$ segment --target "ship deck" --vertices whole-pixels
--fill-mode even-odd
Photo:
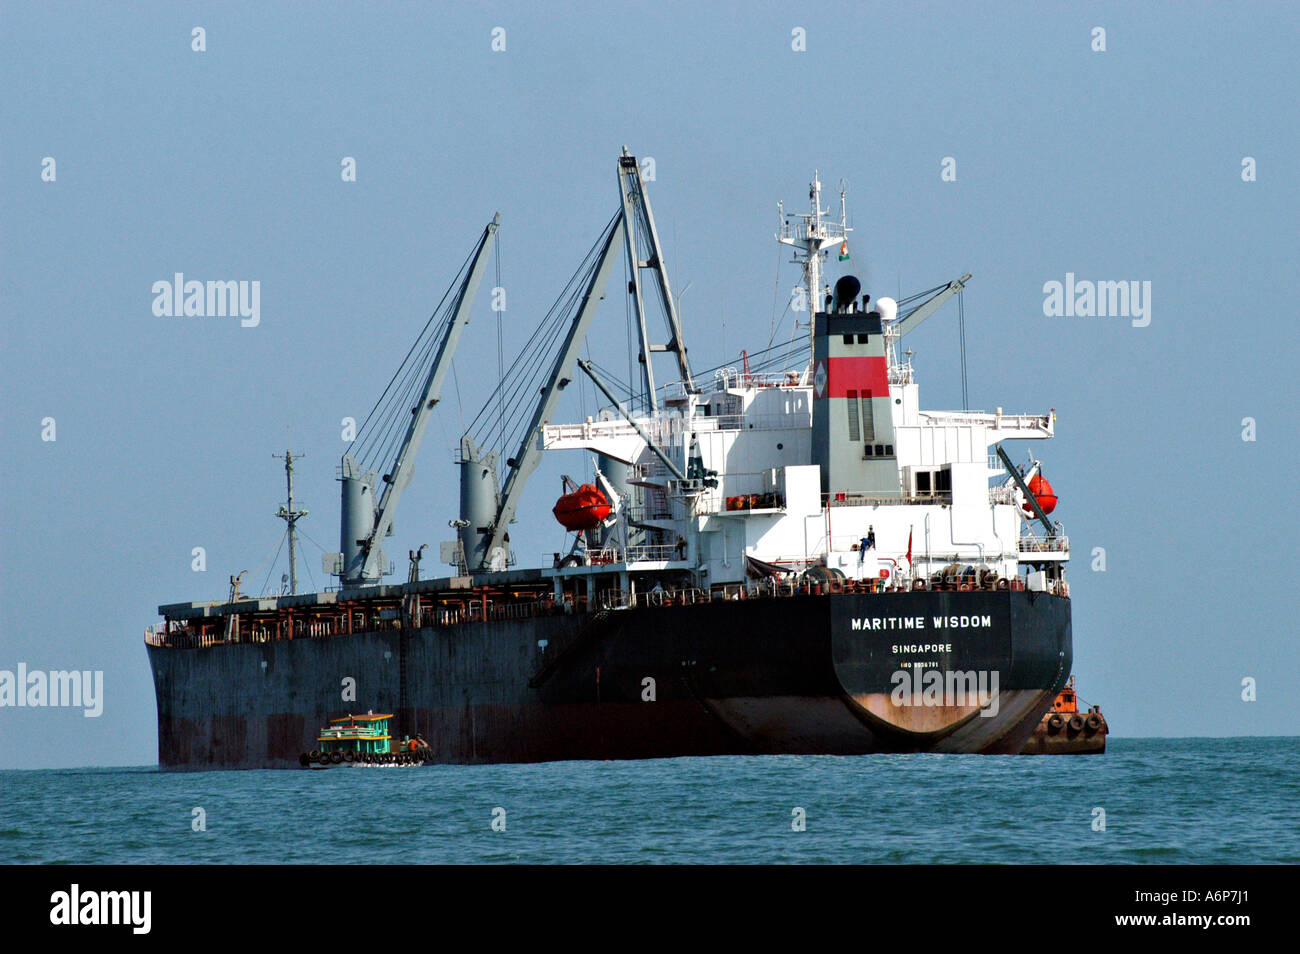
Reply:
[[[817,582],[763,578],[704,589],[684,585],[623,589],[617,584],[629,574],[626,568],[614,565],[556,570],[528,569],[459,577],[446,577],[395,585],[376,585],[289,596],[247,599],[221,603],[177,603],[158,606],[164,621],[144,630],[145,643],[159,648],[192,649],[227,644],[258,643],[307,638],[323,638],[372,632],[640,608],[662,609],[727,600],[778,599],[851,593],[934,591],[1025,590],[1023,579],[1001,580],[984,586],[954,581],[935,584],[922,579],[890,586],[879,580]],[[1068,597],[1068,583],[1049,580],[1047,593]],[[652,573],[665,567],[657,564],[642,571]]]

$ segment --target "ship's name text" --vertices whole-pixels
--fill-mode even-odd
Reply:
[[[927,628],[926,617],[920,616],[898,617],[860,617],[851,619],[852,631],[910,630],[969,628],[992,628],[991,615],[960,615],[958,616],[935,616],[930,618],[932,624]]]

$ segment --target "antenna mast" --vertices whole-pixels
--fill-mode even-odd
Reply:
[[[820,207],[821,182],[815,170],[809,193],[811,209],[809,213],[784,213],[783,203],[778,204],[780,229],[776,237],[780,243],[792,246],[797,250],[793,261],[803,266],[809,300],[810,318],[821,307],[822,291],[821,255],[823,250],[836,244],[845,242],[850,229],[846,224],[845,192],[840,190],[841,215],[839,223],[822,221],[828,211]],[[810,323],[810,336],[814,333]],[[796,224],[795,219],[804,220]]]
[[[288,448],[285,455],[272,455],[277,459],[284,459],[287,485],[287,504],[280,507],[276,515],[287,522],[288,530],[290,574],[290,595],[297,595],[296,545],[296,524],[299,519],[308,515],[308,511],[304,509],[299,511],[294,509],[293,482],[293,464],[296,458]],[[306,454],[300,454],[296,459],[301,459]]]

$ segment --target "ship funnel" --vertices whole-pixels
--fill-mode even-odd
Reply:
[[[846,275],[838,279],[834,287],[833,302],[833,310],[837,313],[842,313],[853,309],[857,298],[861,290],[861,283],[855,276]]]

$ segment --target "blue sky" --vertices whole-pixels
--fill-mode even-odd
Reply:
[[[229,574],[244,569],[259,589],[279,539],[283,474],[272,454],[301,451],[302,583],[323,585],[318,546],[336,549],[340,419],[365,416],[486,222],[499,210],[506,362],[545,312],[616,206],[615,159],[622,145],[656,160],[651,196],[677,288],[693,363],[706,368],[767,344],[775,297],[798,278],[773,239],[778,199],[801,211],[814,167],[831,195],[847,180],[854,268],[871,294],[909,294],[972,271],[966,306],[971,407],[1058,413],[1057,439],[1032,446],[1062,500],[1057,512],[1073,542],[1075,668],[1083,698],[1100,703],[1120,736],[1294,734],[1300,657],[1290,576],[1296,535],[1297,345],[1290,278],[1297,255],[1297,12],[1286,4],[794,5],[790,4],[306,5],[5,5],[0,33],[0,344],[3,356],[0,668],[104,670],[104,715],[52,709],[0,709],[0,768],[152,763],[156,756],[154,693],[140,634],[162,602],[223,597]],[[458,390],[445,391],[387,549],[393,555],[447,538],[457,499],[451,450],[497,379],[497,320],[482,292],[458,357]],[[260,281],[262,322],[252,329],[231,318],[155,317],[151,285],[180,271],[192,278]],[[1044,316],[1043,283],[1078,279],[1151,281],[1152,322]],[[961,407],[956,311],[951,304],[911,337],[924,408]],[[534,476],[511,540],[529,565],[563,542],[549,514],[561,473],[585,470],[577,458],[549,462]],[[621,354],[625,317],[607,305],[597,317],[593,348]],[[587,386],[570,407],[574,417],[596,405]],[[191,571],[192,547],[206,547],[208,571]],[[340,161],[356,158],[357,182],[341,181]],[[1090,570],[1092,548],[1105,547],[1107,571]],[[1257,702],[1241,701],[1245,677],[1257,679]],[[956,159],[957,181],[940,180],[943,158]],[[206,30],[206,52],[191,50],[192,28]],[[1255,158],[1257,181],[1242,181],[1243,157]],[[45,417],[56,419],[56,441],[40,439]],[[1245,417],[1256,420],[1257,440],[1241,440]],[[42,181],[43,158],[54,157],[56,180]],[[1106,51],[1093,51],[1093,28],[1105,28]],[[496,26],[505,28],[505,51],[490,48]]]

